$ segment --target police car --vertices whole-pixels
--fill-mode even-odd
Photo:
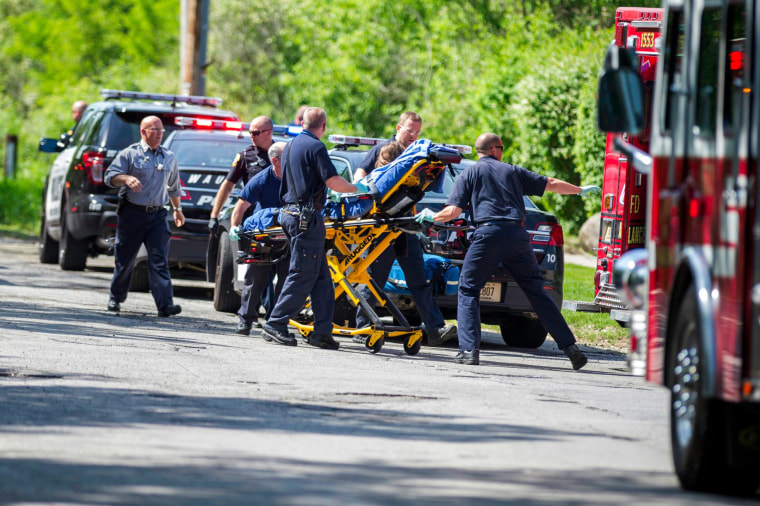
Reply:
[[[67,147],[58,146],[58,139],[42,138],[38,148],[44,152],[59,153],[46,177],[44,185],[39,245],[39,258],[42,263],[58,263],[63,270],[84,270],[88,256],[112,252],[117,220],[116,213],[118,190],[105,185],[103,179],[105,170],[120,150],[140,140],[140,122],[145,116],[154,115],[161,119],[167,134],[182,127],[174,121],[179,117],[240,122],[235,113],[216,108],[221,104],[221,99],[210,97],[157,94],[117,90],[101,90],[102,100],[88,106],[74,130]]]
[[[499,325],[504,342],[508,345],[517,347],[536,348],[543,344],[547,333],[537,318],[526,296],[503,266],[499,266],[489,279],[481,294],[481,318],[483,323]],[[564,241],[563,230],[556,217],[550,213],[539,209],[529,198],[525,197],[526,219],[525,223],[547,290],[559,307],[562,307],[564,272]],[[459,230],[433,227],[422,240],[426,253],[441,257],[447,267],[461,265],[470,242],[469,237],[473,230],[469,225],[469,215],[466,210],[462,216],[452,222]],[[387,140],[368,138],[331,135],[327,138],[338,145],[329,152],[333,162],[339,170],[353,174],[367,152],[367,148]],[[442,193],[428,192],[416,206],[418,212],[427,207],[436,212],[442,209],[453,187],[455,178],[468,166],[474,164],[474,160],[464,159],[459,163],[451,165],[451,170],[446,172]],[[389,279],[396,287],[386,285],[386,291],[411,322],[420,323],[411,295],[395,288],[404,286],[403,273],[395,264]],[[457,296],[455,290],[447,289],[443,271],[431,269],[435,298],[446,319],[456,319]],[[344,301],[338,301],[336,305],[336,319],[351,321],[355,310]]]

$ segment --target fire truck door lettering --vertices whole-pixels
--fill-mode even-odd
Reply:
[[[653,48],[655,45],[655,32],[645,32],[640,34],[640,48]]]
[[[640,196],[636,195],[631,195],[630,213],[639,213],[640,209]]]
[[[644,243],[644,226],[629,226],[628,241],[628,246],[643,245]]]

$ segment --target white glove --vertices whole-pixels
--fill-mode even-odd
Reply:
[[[233,226],[230,231],[229,234],[230,239],[236,241],[240,240],[240,236],[239,234],[241,230],[241,226]]]
[[[581,196],[587,196],[585,195],[600,193],[602,189],[598,186],[592,185],[588,185],[586,186],[582,186],[581,188],[581,192],[578,194]]]
[[[415,221],[419,223],[433,223],[434,221],[433,217],[435,213],[429,208],[425,208],[414,216]]]

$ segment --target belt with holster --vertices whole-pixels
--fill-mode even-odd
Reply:
[[[136,208],[141,210],[146,213],[153,213],[165,208],[165,206],[147,206],[136,204],[133,203],[127,200],[126,203],[128,206]]]

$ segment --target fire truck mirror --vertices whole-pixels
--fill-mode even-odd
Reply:
[[[639,74],[638,57],[628,49],[612,45],[608,50],[605,60],[605,71],[600,80],[598,91],[597,118],[598,128],[604,132],[628,133],[633,134],[640,132],[643,127],[644,109],[644,88]]]

